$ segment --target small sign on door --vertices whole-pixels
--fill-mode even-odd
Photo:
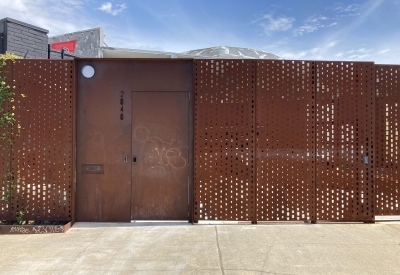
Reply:
[[[82,164],[82,174],[104,174],[104,165],[102,164]]]

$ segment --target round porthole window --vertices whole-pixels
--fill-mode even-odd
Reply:
[[[93,67],[89,65],[85,65],[82,69],[82,71],[81,71],[83,76],[87,78],[90,78],[94,76],[95,72],[95,71]]]

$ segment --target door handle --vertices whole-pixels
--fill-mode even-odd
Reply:
[[[124,157],[124,162],[127,162],[128,160],[128,156],[126,154]]]
[[[134,164],[135,163],[137,162],[137,157],[135,156],[134,155],[132,160]]]

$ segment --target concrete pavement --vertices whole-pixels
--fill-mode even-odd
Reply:
[[[0,274],[400,274],[400,222],[385,222],[373,224],[304,224],[282,225],[192,225],[181,223],[142,223],[120,224],[98,223],[76,223],[66,234],[28,235],[0,235]]]

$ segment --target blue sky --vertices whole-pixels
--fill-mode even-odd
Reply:
[[[400,0],[374,0],[370,1],[352,0],[334,1],[310,0],[281,0],[277,1],[257,0],[205,0],[199,1],[185,0],[108,0],[104,1],[90,0],[0,0],[0,18],[9,17],[39,26],[50,31],[49,35],[54,35],[102,26],[105,32],[107,45],[117,47],[178,52],[215,46],[231,46],[251,48],[266,51],[287,59],[320,60],[367,60],[382,64],[400,64]]]

